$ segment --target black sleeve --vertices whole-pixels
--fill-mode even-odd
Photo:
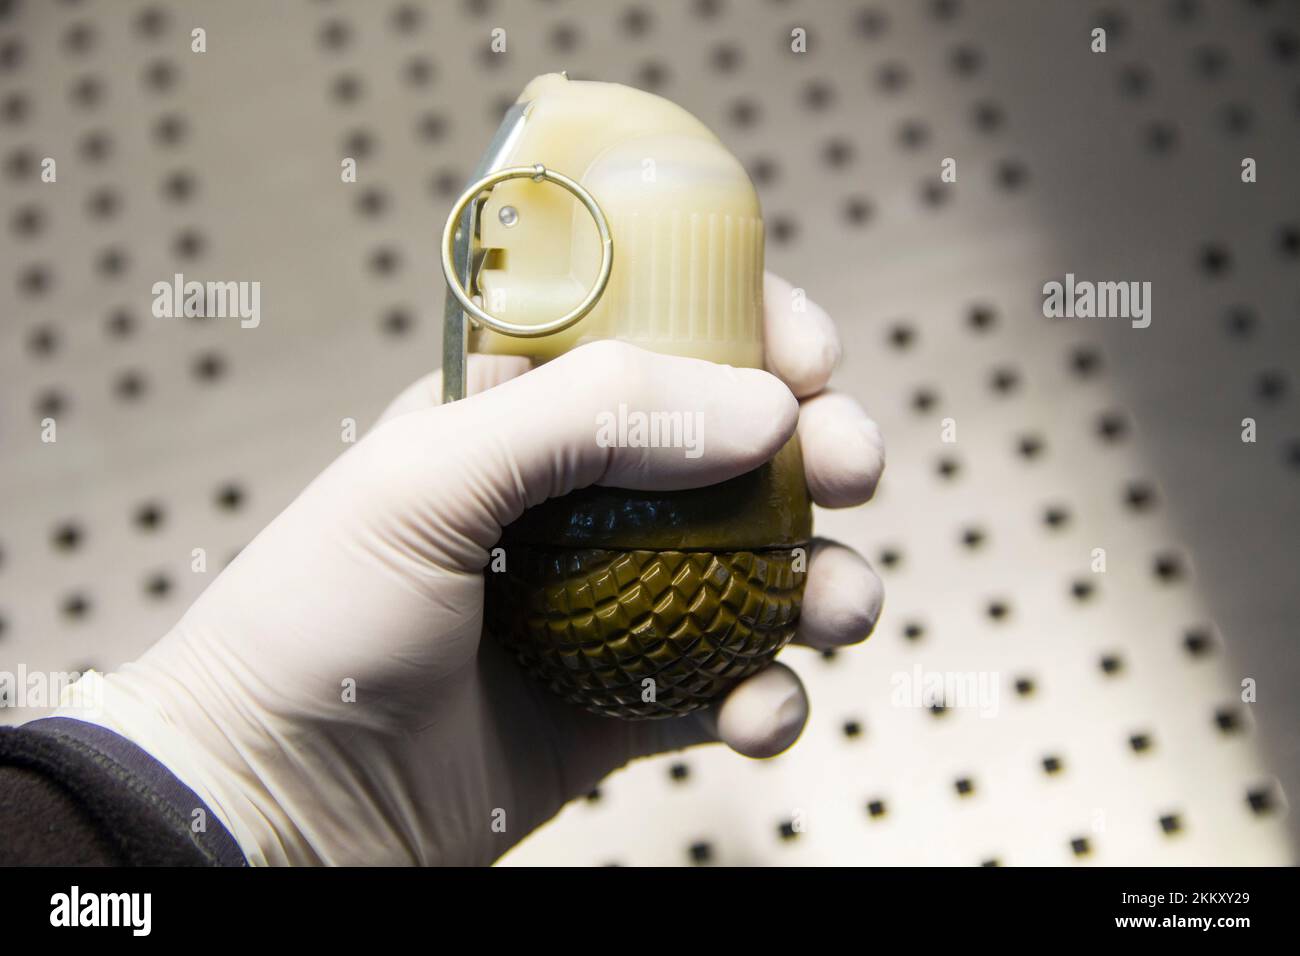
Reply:
[[[150,755],[126,739],[99,726],[65,718],[46,718],[15,728],[0,728],[0,865],[85,865],[244,866],[246,862],[233,838],[202,800]]]

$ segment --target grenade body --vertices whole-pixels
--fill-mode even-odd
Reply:
[[[486,572],[487,631],[505,644],[532,675],[565,698],[598,714],[634,719],[675,716],[701,708],[768,663],[793,636],[799,617],[813,519],[796,437],[768,463],[745,475],[702,489],[658,493],[609,488],[586,488],[531,509],[502,535],[506,569]],[[755,190],[738,162],[700,121],[667,100],[613,84],[575,82],[550,74],[532,81],[522,94],[526,118],[499,162],[503,165],[543,164],[575,178],[597,199],[610,225],[615,250],[609,283],[595,310],[563,332],[538,338],[515,338],[484,328],[470,330],[472,351],[524,355],[543,362],[588,341],[615,338],[654,350],[742,366],[762,367],[763,227]],[[593,281],[600,258],[593,231],[577,204],[528,182],[506,182],[491,191],[479,219],[484,254],[475,282],[492,315],[534,325],[573,307]]]
[[[534,677],[568,700],[601,714],[632,719],[678,716],[707,705],[740,680],[765,667],[795,634],[802,600],[812,516],[796,437],[771,461],[755,471],[707,488],[670,492],[642,492],[611,488],[585,488],[532,509],[503,536],[507,570],[487,575],[487,625]]]
[[[564,698],[601,715],[632,719],[680,716],[707,705],[738,681],[765,667],[794,636],[802,597],[803,572],[796,570],[799,549],[772,549],[725,552],[657,550],[568,549],[555,547],[510,549],[509,570],[489,581],[489,598],[496,620],[488,625],[532,675]]]

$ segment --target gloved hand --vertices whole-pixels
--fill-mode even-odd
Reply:
[[[479,356],[470,367],[472,396],[450,407],[437,407],[438,377],[426,378],[403,393],[369,434],[335,461],[227,567],[164,638],[137,661],[101,679],[98,715],[64,712],[114,730],[157,758],[211,806],[253,864],[487,863],[494,860],[569,801],[633,758],[719,739],[743,755],[770,757],[794,743],[806,720],[809,705],[798,677],[779,662],[739,684],[719,706],[678,719],[632,722],[594,716],[537,686],[483,631],[484,569],[503,527],[538,502],[593,483],[642,490],[710,485],[751,470],[773,455],[798,427],[812,498],[823,507],[845,507],[870,498],[884,462],[876,424],[848,397],[823,390],[840,353],[833,324],[815,305],[795,314],[789,285],[769,276],[766,284],[768,373],[655,354],[612,341],[587,345],[528,373],[521,359]],[[870,634],[881,607],[882,586],[863,558],[844,546],[818,540],[810,550],[805,599],[797,641],[820,648],[859,642]],[[695,459],[669,448],[601,448],[595,440],[597,415],[622,403],[632,410],[699,409],[706,428],[705,454]]]

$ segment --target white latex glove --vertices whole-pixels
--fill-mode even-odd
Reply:
[[[854,401],[823,390],[840,352],[833,325],[821,309],[792,313],[790,286],[769,276],[766,292],[769,373],[650,353],[612,341],[585,346],[530,372],[517,359],[480,357],[471,368],[472,388],[486,389],[450,407],[435,407],[440,382],[428,377],[403,393],[373,431],[334,462],[226,568],[167,635],[137,661],[104,678],[98,723],[127,737],[165,765],[213,809],[253,864],[488,863],[632,758],[719,739],[747,756],[772,756],[792,744],[806,722],[808,703],[799,678],[779,663],[742,682],[715,708],[677,719],[631,722],[594,716],[534,683],[492,638],[483,635],[484,568],[504,526],[541,501],[593,483],[641,490],[704,486],[747,472],[772,456],[799,427],[811,495],[823,506],[853,506],[871,497],[884,461],[879,431]],[[798,641],[820,648],[858,642],[872,631],[882,600],[881,584],[862,557],[842,546],[819,540],[812,547]],[[597,414],[626,402],[631,410],[680,410],[686,400],[705,417],[705,454],[687,459],[681,449],[600,448],[595,441]],[[354,680],[355,703],[343,691]]]

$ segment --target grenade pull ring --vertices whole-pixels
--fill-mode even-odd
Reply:
[[[454,205],[445,224],[441,246],[441,264],[448,291],[444,337],[444,403],[464,399],[466,391],[466,314],[474,322],[505,335],[526,338],[538,338],[565,330],[587,315],[596,305],[607,287],[613,265],[613,240],[607,217],[591,193],[574,180],[540,164],[503,168],[482,177],[468,187]],[[597,228],[601,244],[601,261],[595,282],[582,300],[569,312],[548,322],[526,325],[509,322],[486,312],[472,297],[466,286],[472,283],[473,258],[471,244],[477,231],[477,216],[487,192],[500,183],[516,179],[530,179],[538,183],[549,182],[568,191],[586,208]]]

